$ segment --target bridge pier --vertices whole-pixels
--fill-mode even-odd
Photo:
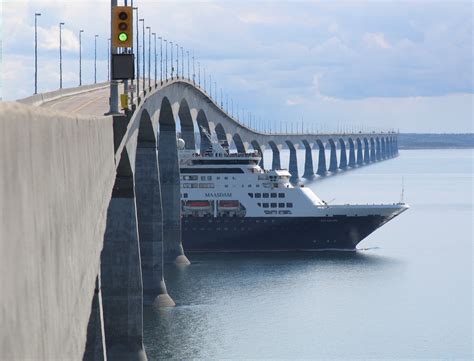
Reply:
[[[355,167],[356,163],[355,158],[355,149],[354,142],[352,138],[349,138],[349,167]]]
[[[162,200],[163,218],[164,262],[168,263],[173,263],[184,265],[190,264],[183,250],[181,234],[181,205],[180,174],[176,141],[176,126],[175,122],[169,101],[162,102],[159,118],[158,154],[159,170]],[[201,143],[201,150],[203,149]]]
[[[107,359],[112,360],[121,360],[142,361],[147,360],[143,343],[143,317],[142,280],[135,200],[133,176],[126,150],[123,150],[119,165],[110,203],[107,212],[106,230],[104,236],[104,244],[101,256],[102,297]]]
[[[381,160],[381,149],[380,140],[377,136],[376,141],[376,160],[379,161]]]
[[[343,139],[341,138],[339,139],[340,147],[340,163],[339,168],[342,169],[346,169],[347,167],[347,158],[346,149],[346,145]]]
[[[156,139],[150,117],[145,110],[142,115],[138,136],[135,166],[135,189],[139,238],[143,283],[143,299],[144,305],[153,305],[157,307],[171,307],[176,305],[168,294],[164,280],[163,263],[163,216],[156,143]]]
[[[302,142],[305,148],[305,165],[303,177],[307,179],[311,179],[314,178],[314,170],[312,154],[312,149],[308,141],[304,139]]]
[[[289,172],[291,175],[290,181],[293,182],[297,182],[299,178],[297,160],[296,150],[294,144],[290,141],[286,141],[286,143],[288,147],[290,152],[289,167]]]
[[[91,312],[87,329],[87,334],[86,345],[83,357],[83,361],[103,361],[107,360],[105,342],[105,335],[103,321],[103,311],[100,281],[100,275],[97,275],[94,293],[91,308]]]
[[[325,150],[324,145],[319,139],[316,141],[319,149],[318,164],[317,174],[321,176],[322,176],[326,175],[327,171],[326,165]]]
[[[270,141],[269,144],[272,150],[272,170],[281,169],[280,152],[276,144],[272,141]]]
[[[362,147],[362,143],[360,139],[361,138],[357,138],[357,163],[359,166],[363,164],[364,162],[363,152]]]
[[[371,162],[375,162],[376,160],[375,141],[374,138],[370,138],[370,160]]]
[[[369,143],[367,139],[368,138],[364,138],[364,161],[366,164],[370,163],[370,156]]]
[[[259,166],[263,169],[265,169],[264,164],[264,157],[263,152],[259,143],[255,140],[254,139],[251,143],[254,149],[254,150],[258,151],[261,156],[261,161],[260,159]]]
[[[332,172],[336,172],[338,168],[337,165],[337,155],[336,146],[333,139],[329,139],[330,147],[330,162],[329,171]]]
[[[386,146],[385,139],[383,136],[381,139],[381,157],[382,159],[386,159],[387,157],[386,150]]]

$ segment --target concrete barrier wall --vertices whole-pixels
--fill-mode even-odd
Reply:
[[[99,270],[107,210],[115,177],[114,150],[112,126],[112,118],[75,117],[16,103],[0,103],[0,329],[0,360],[33,359],[56,360],[82,360],[96,276]]]

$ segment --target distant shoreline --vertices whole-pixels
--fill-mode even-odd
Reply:
[[[439,134],[429,133],[400,133],[398,136],[398,145],[399,149],[470,149],[474,148],[474,133],[463,133],[457,134],[443,133]]]

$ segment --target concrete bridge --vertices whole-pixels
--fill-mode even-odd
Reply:
[[[290,171],[297,178],[296,148],[306,148],[305,177],[313,176],[313,148],[319,153],[316,173],[322,174],[391,157],[397,154],[397,134],[262,134],[238,123],[201,89],[188,80],[174,79],[148,89],[139,102],[123,115],[101,116],[107,108],[107,84],[43,94],[15,103],[0,103],[0,143],[2,176],[0,180],[0,302],[1,308],[0,359],[24,359],[145,360],[146,355],[143,343],[143,305],[159,307],[175,305],[167,293],[163,273],[163,262],[174,262],[181,265],[189,264],[181,243],[179,169],[176,142],[177,123],[188,150],[195,147],[194,131],[203,127],[242,151],[252,147],[260,151],[268,147],[273,151],[272,168],[280,168],[279,151],[285,147],[290,150]],[[200,148],[205,149],[207,140],[201,130]],[[326,149],[330,154],[328,167],[326,163]]]

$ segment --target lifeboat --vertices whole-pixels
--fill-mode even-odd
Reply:
[[[184,210],[195,211],[209,211],[212,207],[210,202],[208,201],[187,201],[184,206]]]
[[[223,200],[219,201],[219,209],[225,211],[236,211],[240,209],[240,202],[237,200]]]

